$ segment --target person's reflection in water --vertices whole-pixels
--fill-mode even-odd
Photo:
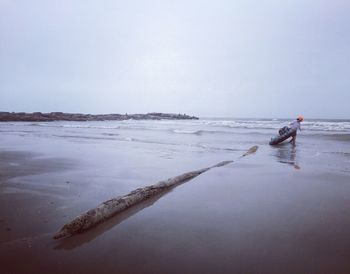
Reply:
[[[300,168],[300,167],[297,163],[296,156],[297,152],[296,154],[297,148],[296,150],[296,145],[292,144],[284,144],[284,145],[277,147],[276,155],[277,157],[278,162],[287,164],[291,165],[297,170],[301,169]]]

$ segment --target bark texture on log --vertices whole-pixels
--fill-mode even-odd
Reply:
[[[213,168],[224,166],[233,162],[234,161],[223,161],[213,166],[194,171],[188,172],[175,177],[170,178],[152,185],[137,189],[126,195],[114,198],[104,202],[95,208],[88,211],[78,216],[69,223],[65,224],[54,236],[53,239],[58,239],[71,236],[75,234],[83,232],[100,223],[136,204],[137,204],[170,188],[190,180],[207,171]],[[256,152],[258,147],[254,146],[240,157],[243,157]]]

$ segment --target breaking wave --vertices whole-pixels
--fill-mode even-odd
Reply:
[[[177,134],[193,134],[197,135],[208,134],[230,134],[235,133],[235,130],[276,130],[288,124],[293,120],[279,119],[201,119],[199,120],[174,120],[170,121],[164,120],[156,121],[146,120],[106,121],[68,122],[64,121],[54,122],[18,122],[4,123],[10,126],[48,127],[65,128],[93,129],[118,130],[166,131],[168,131]],[[350,132],[350,120],[307,120],[302,123],[302,130],[313,132],[317,131],[322,132]]]

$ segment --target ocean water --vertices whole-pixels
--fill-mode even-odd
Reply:
[[[12,122],[0,124],[0,131],[3,141],[1,145],[6,149],[6,139],[11,144],[13,140],[17,140],[17,148],[20,149],[22,143],[25,150],[38,144],[36,150],[44,152],[57,149],[57,145],[49,147],[56,142],[91,145],[112,150],[121,149],[128,151],[130,160],[136,154],[148,154],[160,159],[172,160],[177,159],[180,164],[182,160],[195,160],[202,164],[210,164],[214,161],[230,159],[240,155],[245,150],[254,145],[259,145],[261,150],[275,160],[282,162],[295,162],[309,164],[313,163],[325,169],[336,169],[345,172],[349,172],[350,140],[350,120],[308,120],[302,123],[302,131],[298,133],[297,146],[292,148],[285,143],[277,148],[268,146],[269,139],[276,135],[279,128],[288,124],[291,120],[279,119],[245,119],[219,118],[213,119],[204,118],[197,120],[135,120],[113,121],[73,122],[64,121],[54,122]],[[331,156],[335,157],[331,162],[326,160]],[[318,160],[310,162],[310,157]],[[24,145],[26,139],[30,144]],[[64,157],[64,149],[61,156]],[[36,140],[34,145],[32,140]]]
[[[209,137],[215,136],[219,141],[224,135],[234,136],[242,134],[262,135],[268,137],[273,136],[279,128],[289,124],[290,120],[280,119],[260,119],[206,118],[198,120],[136,120],[114,121],[73,122],[69,121],[47,122],[6,122],[0,123],[0,132],[4,134],[9,133],[20,133],[23,135],[30,135],[63,138],[76,138],[87,139],[124,141],[139,142],[148,142],[161,143],[168,139],[174,141],[173,145],[182,145],[181,140],[184,135],[191,135],[196,136],[198,142],[205,142],[211,140],[214,145],[215,139]],[[350,132],[350,120],[310,120],[302,123],[303,135],[314,136],[327,135],[346,140]]]

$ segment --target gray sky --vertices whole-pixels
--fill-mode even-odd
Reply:
[[[235,0],[185,0],[130,0],[126,1],[112,0],[89,1],[85,0],[0,0],[0,111],[55,111],[97,113],[142,113],[152,111],[186,113],[200,116],[265,117],[292,117],[301,113],[307,118],[350,118],[350,1],[346,0]]]

